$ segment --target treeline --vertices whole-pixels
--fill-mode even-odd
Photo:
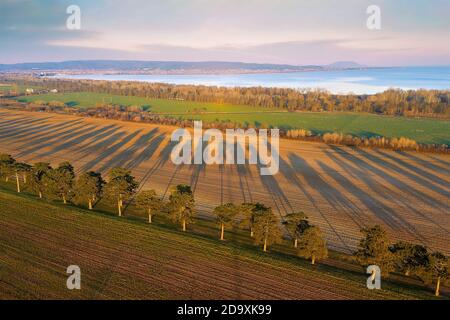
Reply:
[[[391,89],[384,92],[372,95],[357,95],[353,94],[341,95],[331,94],[327,92],[318,90],[301,90],[281,88],[252,87],[248,88],[240,87],[233,88],[197,85],[175,85],[129,81],[70,80],[26,77],[12,79],[4,78],[3,82],[11,81],[23,85],[43,86],[56,89],[60,92],[90,92],[163,99],[175,99],[202,102],[227,103],[272,108],[277,108],[292,111],[333,112],[337,111],[344,112],[363,112],[388,115],[440,117],[450,117],[450,90],[403,90]]]
[[[41,102],[37,101],[28,103],[22,102],[12,99],[0,99],[0,106],[4,106],[21,110],[45,112],[52,112],[106,119],[149,123],[176,126],[179,127],[193,127],[193,120],[149,113],[136,106],[129,106],[113,105],[98,103],[95,108],[83,109],[69,107],[60,101]],[[280,136],[292,139],[311,141],[318,141],[330,144],[335,144],[358,147],[375,148],[382,148],[402,151],[406,150],[424,152],[449,153],[449,146],[445,144],[424,144],[416,142],[415,140],[403,137],[385,137],[381,136],[365,137],[354,136],[349,134],[333,133],[315,134],[309,130],[303,129],[286,129],[280,128]],[[225,120],[220,121],[209,121],[203,124],[204,129],[213,128],[221,130],[240,128],[247,129],[253,127],[248,123],[241,124]],[[257,129],[267,129],[272,128],[262,124]]]
[[[184,232],[188,225],[195,222],[196,215],[195,200],[190,186],[182,184],[172,187],[167,202],[153,190],[138,191],[139,185],[128,169],[114,168],[109,172],[107,182],[100,173],[91,171],[76,175],[73,166],[68,162],[63,162],[54,168],[48,163],[40,162],[33,165],[19,162],[7,154],[0,154],[0,177],[7,182],[14,176],[17,192],[21,192],[23,187],[42,198],[63,200],[64,205],[70,201],[92,210],[101,198],[116,207],[118,215],[122,217],[124,205],[133,205],[148,217],[148,223],[152,223],[155,215],[166,214],[172,222],[178,224]],[[321,229],[311,224],[307,216],[302,212],[293,212],[282,218],[273,212],[271,208],[261,203],[245,203],[239,204],[227,203],[216,207],[213,211],[218,227],[221,241],[225,239],[225,231],[233,227],[246,229],[256,245],[260,245],[265,253],[271,244],[282,243],[284,233],[283,226],[292,242],[298,256],[311,260],[312,264],[328,257],[328,248]],[[407,276],[416,276],[428,284],[435,283],[435,296],[440,295],[440,286],[449,280],[450,271],[448,258],[440,252],[429,252],[427,248],[421,245],[404,242],[391,243],[385,231],[379,226],[361,229],[364,236],[353,256],[354,260],[364,267],[375,265],[379,267],[384,278],[392,272],[400,272]]]

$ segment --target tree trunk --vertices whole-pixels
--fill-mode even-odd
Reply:
[[[88,201],[88,206],[89,210],[92,210],[92,201],[90,198]]]
[[[220,240],[224,240],[224,225],[222,222],[221,227],[221,233]]]
[[[297,248],[298,246],[298,240],[299,239],[295,238],[294,243],[294,247]]]
[[[184,219],[182,219],[182,230],[185,231],[186,231],[186,220]]]
[[[9,181],[9,177],[7,175],[5,178],[5,182],[8,182]]]
[[[24,183],[27,183],[27,176],[24,172],[23,177]]]
[[[148,222],[151,223],[152,223],[152,216],[151,209],[148,209]]]
[[[118,203],[118,213],[119,217],[122,215],[121,206],[122,208],[121,204],[121,200],[119,200]]]
[[[435,296],[439,296],[440,294],[440,283],[441,277],[438,277],[436,286],[435,295]]]
[[[39,191],[39,198],[43,199],[42,198],[42,193],[43,192]]]
[[[251,226],[250,231],[250,236],[253,237],[254,235],[253,229]]]
[[[20,184],[19,177],[18,173],[16,173],[16,178],[17,192],[19,193],[21,192],[20,188]]]
[[[67,204],[67,202],[65,194],[62,195],[63,201],[64,202],[62,203]]]
[[[315,264],[315,260],[316,258],[313,254],[312,257],[312,259],[311,262],[313,266]]]
[[[263,251],[266,252],[267,250],[267,237],[265,237],[264,242]]]

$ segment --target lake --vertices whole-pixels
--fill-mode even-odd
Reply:
[[[66,75],[59,74],[54,77],[61,78],[103,80],[118,80],[152,82],[157,82],[175,84],[185,84],[232,87],[249,87],[256,86],[303,89],[321,89],[338,94],[354,93],[359,94],[372,94],[384,91],[390,88],[409,89],[450,89],[450,66],[444,67],[407,67],[375,68],[352,70],[319,71],[280,73],[234,74],[161,75],[101,74]]]

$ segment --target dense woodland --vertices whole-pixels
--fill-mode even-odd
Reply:
[[[382,93],[371,95],[337,95],[317,90],[303,90],[257,87],[245,88],[241,87],[231,88],[208,86],[180,85],[174,85],[158,83],[149,83],[130,81],[104,81],[82,80],[69,80],[27,77],[22,76],[17,78],[0,78],[1,81],[7,83],[8,81],[22,85],[42,86],[49,88],[54,88],[61,92],[92,92],[166,99],[176,99],[200,102],[206,102],[227,103],[272,108],[278,108],[291,111],[336,112],[364,112],[389,115],[439,117],[450,117],[450,90],[388,90]]]

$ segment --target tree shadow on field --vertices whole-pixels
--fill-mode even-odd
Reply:
[[[291,152],[288,156],[292,167],[287,162],[280,163],[280,167],[287,180],[298,187],[312,204],[325,222],[330,230],[332,230],[335,236],[345,248],[347,252],[352,252],[346,241],[342,236],[342,234],[334,227],[333,223],[327,215],[319,206],[313,194],[311,194],[301,182],[299,178],[296,176],[297,172],[302,175],[309,187],[315,190],[321,195],[321,198],[327,202],[335,212],[341,212],[348,216],[354,224],[356,230],[361,228],[360,217],[360,209],[350,201],[338,190],[334,188],[325,181],[313,167],[309,165],[307,161],[302,158],[298,155]],[[356,218],[349,214],[348,210],[352,211]]]
[[[424,241],[424,239],[416,229],[404,219],[402,218],[392,209],[354,184],[342,174],[321,162],[320,165],[322,169],[326,170],[329,175],[345,190],[346,190],[359,199],[365,206],[369,210],[393,230],[401,230],[405,229],[415,238]],[[365,222],[364,225],[375,224],[366,218],[360,219]],[[371,180],[361,177],[365,174],[361,172],[358,175],[359,178],[365,180]]]
[[[426,161],[408,152],[398,151],[397,153],[403,156],[408,159],[417,163],[424,167],[425,167],[433,171],[439,172],[441,174],[447,174],[448,176],[450,169],[450,162],[446,162],[438,158],[438,157],[427,154],[427,156],[437,163],[441,165],[437,165],[430,161]],[[443,167],[439,166],[442,165]]]
[[[157,158],[154,162],[153,166],[147,171],[143,177],[140,182],[139,190],[143,188],[145,184],[152,175],[156,172],[163,168],[165,164],[169,161],[171,152],[173,147],[178,143],[174,141],[169,141],[163,148]],[[140,158],[136,160],[140,163],[151,157],[151,154],[153,154],[152,148],[150,145],[149,148],[143,151]],[[172,181],[178,170],[178,166],[174,169],[171,177],[168,182],[165,190],[163,194],[163,198],[165,198]],[[161,134],[156,138],[154,140],[155,148],[155,152],[157,148],[156,144],[161,142],[165,140],[165,135]]]
[[[65,142],[56,146],[51,150],[45,153],[41,154],[42,156],[46,156],[54,154],[58,152],[66,150],[71,148],[74,147],[80,146],[85,140],[94,139],[100,134],[110,129],[114,128],[114,125],[108,125],[110,126],[101,127],[95,130],[90,131],[90,130],[85,133],[86,134],[78,135],[72,135],[73,139],[66,140]]]
[[[83,122],[82,120],[74,120],[63,123],[58,123],[47,125],[37,125],[39,126],[34,125],[24,130],[21,130],[20,134],[15,133],[14,137],[14,141],[19,143],[24,142],[28,143],[32,141],[33,142],[40,142],[44,141],[49,136],[55,136],[57,132],[59,132],[63,130],[67,130],[68,128],[75,127]]]
[[[66,131],[56,133],[49,135],[44,136],[38,139],[33,140],[23,146],[23,148],[29,148],[21,152],[19,156],[22,156],[36,153],[44,148],[53,146],[59,142],[63,141],[79,134],[82,134],[91,130],[95,126],[89,125],[81,124],[75,128],[77,129],[64,130]]]
[[[236,164],[236,169],[238,173],[239,181],[239,185],[242,192],[242,197],[244,201],[242,202],[250,202],[250,203],[254,202],[254,198],[252,194],[252,190],[251,185],[249,182],[249,177],[252,178],[252,174],[248,164]],[[235,152],[236,157],[234,163],[237,163],[237,156],[238,152],[243,152],[241,153],[246,154],[246,146],[242,147],[239,143],[234,143],[236,154]],[[248,157],[246,157],[245,160],[248,161]],[[250,151],[250,145],[248,149]]]
[[[9,125],[3,125],[4,129],[0,130],[1,139],[10,137],[14,137],[15,140],[19,140],[19,138],[23,137],[27,139],[28,142],[31,137],[31,134],[43,132],[47,131],[47,128],[52,127],[58,127],[62,125],[61,123],[57,124],[51,124],[46,121],[32,121],[26,122],[13,124]]]
[[[16,129],[24,127],[27,127],[32,124],[43,124],[47,123],[50,118],[51,117],[47,117],[45,118],[24,118],[8,119],[0,121],[0,133],[11,130],[11,128]],[[6,130],[3,129],[6,128]]]
[[[268,194],[271,198],[273,204],[275,204],[276,209],[279,214],[283,222],[284,215],[293,212],[293,208],[283,190],[276,179],[273,175],[260,175],[260,179],[262,183],[268,192]],[[267,142],[269,151],[270,149],[272,153],[271,156],[272,159],[277,157],[281,163],[281,158],[278,152],[272,146],[269,142]],[[265,167],[258,163],[258,169],[261,174],[261,169]]]
[[[379,168],[374,170],[375,175],[370,174],[370,165],[357,158],[353,155],[343,150],[340,150],[347,161],[345,161],[337,157],[331,152],[327,151],[328,157],[332,160],[351,176],[352,175],[366,184],[374,194],[393,203],[399,203],[410,211],[415,213],[424,219],[430,222],[439,228],[445,230],[438,224],[422,213],[412,205],[399,194],[385,188],[383,184],[375,180],[372,176],[379,177]],[[349,186],[351,182],[347,182],[341,177],[341,182],[345,184],[343,187],[352,188],[356,195],[366,206],[372,212],[394,230],[405,230],[417,239],[422,241],[426,241],[413,226],[395,212],[395,210],[380,202],[373,196],[355,186]]]
[[[366,161],[345,151],[341,148],[333,145],[332,148],[345,153],[347,158],[353,162],[358,167],[372,172],[377,176],[381,178],[393,186],[398,190],[400,190],[421,201],[428,206],[441,210],[444,209],[448,210],[448,206],[435,199],[429,199],[431,197],[414,188],[409,184],[402,181],[387,172],[380,169],[368,162],[369,161],[377,164],[389,169],[390,172],[398,172],[417,182],[417,183],[426,185],[433,188],[436,192],[436,187],[427,181],[417,176],[412,175],[406,171],[383,160],[373,154],[360,149],[355,149],[358,155],[368,160]]]
[[[110,169],[104,164],[102,164],[108,157],[112,156],[116,152],[134,138],[138,135],[141,130],[136,131],[124,136],[126,134],[123,130],[119,132],[105,140],[100,142],[97,146],[93,146],[94,150],[100,150],[100,145],[107,148],[102,152],[95,158],[89,161],[82,166],[82,170],[85,171],[92,170],[96,166],[101,164],[100,169],[97,170],[102,172],[103,170]],[[114,141],[116,143],[111,145]],[[120,140],[117,142],[115,141]]]
[[[202,161],[201,164],[196,164],[194,163],[194,159],[192,157],[192,165],[190,165],[190,168],[192,168],[192,171],[190,179],[190,185],[194,194],[196,190],[198,181],[201,173],[203,173],[204,175],[206,163],[202,160]],[[202,159],[203,159],[203,152],[204,152],[206,148],[208,143],[204,141],[203,142],[202,144],[198,144],[196,145],[196,149],[192,149],[194,155],[195,154],[199,151],[202,155]]]
[[[152,157],[154,153],[165,139],[165,135],[163,134],[159,134],[159,135],[150,140],[148,144],[137,156],[133,157],[129,162],[126,167],[129,168],[133,168],[137,167],[142,163],[147,160],[148,160]],[[155,133],[156,134],[157,130]]]
[[[437,176],[429,172],[425,171],[418,166],[414,166],[407,162],[397,157],[392,156],[391,152],[381,152],[380,150],[376,150],[375,153],[381,156],[376,158],[375,154],[372,154],[372,158],[391,170],[396,172],[414,181],[419,184],[427,187],[427,188],[436,192],[447,198],[450,198],[450,183],[447,182],[441,179]],[[395,163],[390,163],[383,159],[390,159]],[[439,184],[445,188],[444,190],[439,186],[434,185],[433,183]],[[404,169],[406,168],[415,173],[411,173]],[[427,180],[432,180],[432,183]]]
[[[111,159],[104,163],[104,164],[100,170],[103,170],[107,168],[122,167],[126,167],[125,164],[133,159],[133,157],[137,151],[145,147],[156,133],[159,130],[155,128],[140,136],[132,143],[131,143],[129,147],[124,150],[120,152],[115,154]]]
[[[117,125],[109,125],[107,130],[106,130],[92,138],[88,141],[82,144],[76,151],[77,154],[81,154],[82,156],[86,156],[90,154],[92,152],[98,151],[97,147],[100,141],[101,141],[105,138],[111,137],[111,135],[115,134],[121,127]]]

